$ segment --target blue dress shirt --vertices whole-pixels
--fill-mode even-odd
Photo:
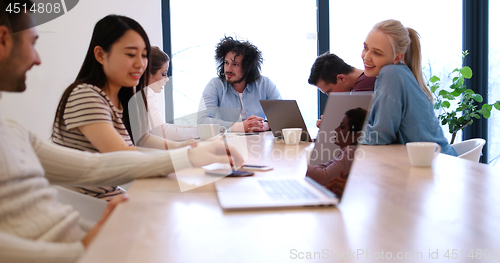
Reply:
[[[235,122],[242,121],[240,117],[241,103],[238,93],[231,84],[222,79],[217,77],[210,80],[203,93],[198,114],[198,124],[205,123],[217,123],[229,129]],[[247,118],[253,115],[261,117],[265,119],[266,117],[262,108],[259,100],[281,99],[281,95],[275,85],[268,77],[262,76],[254,82],[247,85],[242,94],[242,100]]]

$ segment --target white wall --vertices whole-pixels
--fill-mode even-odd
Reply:
[[[145,29],[150,39],[151,45],[162,46],[161,0],[81,0],[76,7],[66,14],[54,20],[36,27],[40,37],[36,45],[43,64],[33,67],[27,74],[27,90],[19,94],[7,93],[3,92],[0,101],[0,111],[3,117],[13,119],[25,126],[43,139],[49,139],[53,120],[58,102],[64,90],[75,78],[80,68],[89,45],[93,28],[96,22],[108,14],[115,14],[128,16],[139,22]],[[164,106],[164,99],[159,99],[160,108]]]

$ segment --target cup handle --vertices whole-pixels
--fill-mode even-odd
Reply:
[[[436,149],[434,156],[435,158],[441,151],[441,146],[438,144],[435,145],[437,146]]]
[[[227,132],[227,128],[223,126],[222,127],[221,125],[219,133],[220,131],[221,135],[225,135]]]

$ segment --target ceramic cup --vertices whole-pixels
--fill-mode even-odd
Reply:
[[[406,144],[406,146],[411,165],[413,166],[422,167],[431,166],[433,160],[437,154],[441,152],[441,147],[437,143],[431,142],[411,142]]]
[[[198,133],[201,140],[206,140],[214,137],[219,135],[219,134],[223,135],[226,134],[227,130],[226,128],[222,126],[222,127],[218,124],[199,124],[197,128],[198,128]]]
[[[286,128],[281,130],[286,144],[291,145],[296,145],[300,143],[301,136],[302,132],[302,129],[300,128]]]

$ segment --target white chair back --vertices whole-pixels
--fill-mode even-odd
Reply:
[[[476,139],[471,139],[461,142],[450,145],[458,152],[458,157],[476,162],[479,162],[479,159],[482,154],[482,149],[486,142],[484,139],[480,138],[474,138]]]

